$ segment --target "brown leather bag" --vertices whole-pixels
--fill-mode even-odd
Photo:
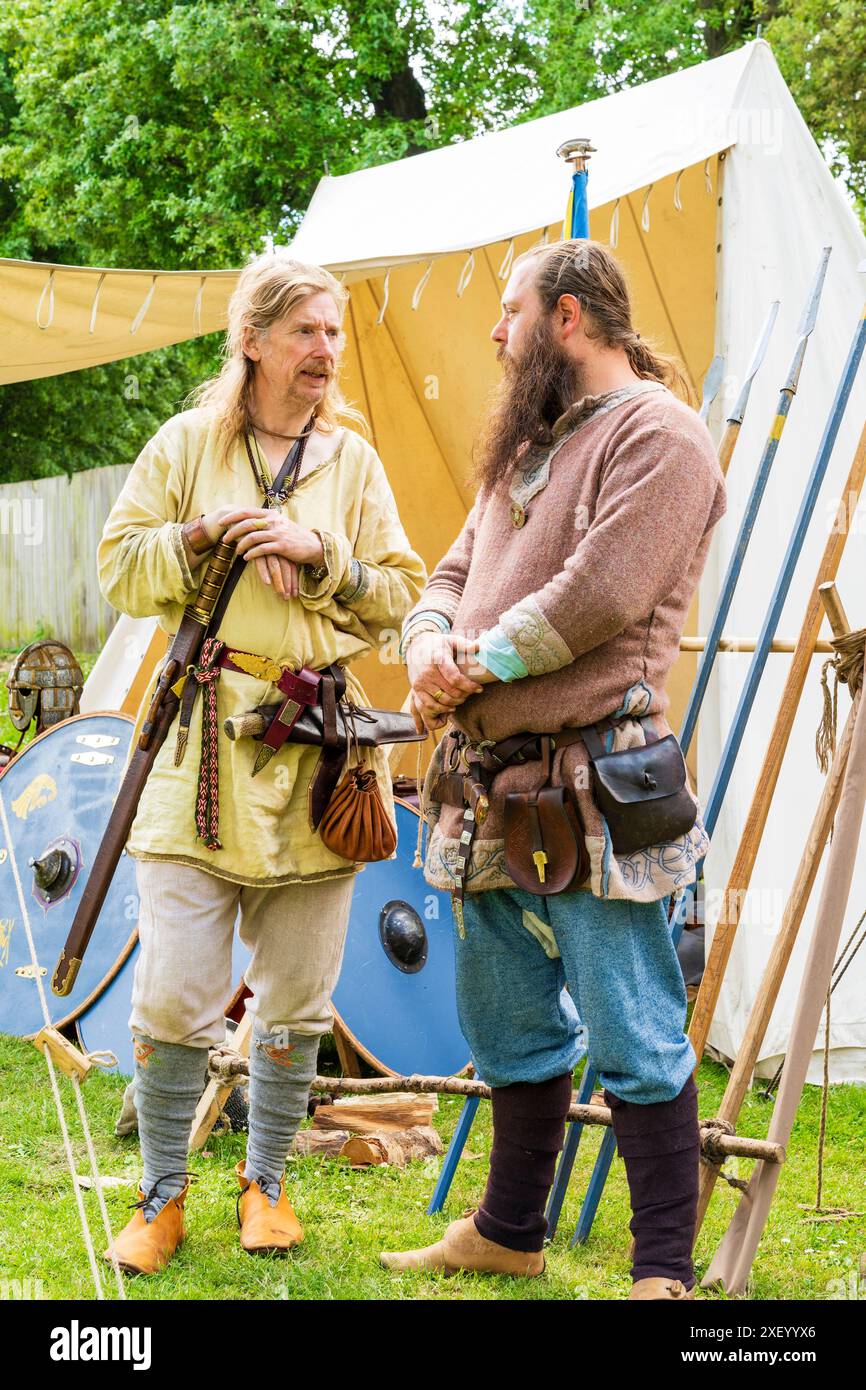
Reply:
[[[508,874],[521,889],[534,894],[548,895],[577,890],[589,877],[590,866],[582,828],[568,788],[546,786],[529,793],[510,793],[505,796],[504,815],[505,859]]]
[[[332,794],[319,826],[319,830],[323,843],[334,853],[345,859],[355,862],[372,862],[388,858],[395,850],[397,842],[396,830],[382,801],[375,771],[358,763],[347,769]]]
[[[541,895],[549,895],[578,890],[589,876],[590,866],[582,825],[573,796],[565,786],[550,786],[552,771],[553,739],[542,734],[540,741],[543,783],[532,792],[506,793],[504,805],[504,832],[506,868],[509,875],[524,891]]]

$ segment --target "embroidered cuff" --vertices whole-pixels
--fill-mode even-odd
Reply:
[[[369,571],[365,565],[353,556],[350,562],[349,580],[336,592],[335,597],[347,605],[357,601],[362,598],[369,588],[370,582],[370,576]]]
[[[421,610],[410,615],[404,623],[402,634],[398,649],[398,654],[401,660],[405,661],[405,652],[412,634],[417,625],[420,630],[433,630],[434,626],[443,632],[450,632],[452,623],[443,615],[433,610]],[[423,623],[423,628],[419,627]]]
[[[299,567],[299,596],[304,600],[326,603],[332,599],[340,588],[347,585],[350,577],[351,546],[348,538],[315,528],[311,528],[321,541],[323,552],[323,563],[318,566],[303,564]]]
[[[511,642],[527,668],[527,675],[542,675],[559,669],[571,663],[574,658],[562,637],[550,624],[534,599],[530,596],[522,600],[501,615],[499,626],[507,639]]]
[[[511,641],[505,635],[500,624],[482,634],[476,660],[500,680],[506,683],[526,677],[529,673],[529,669]]]

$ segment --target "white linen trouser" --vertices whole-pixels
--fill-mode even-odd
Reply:
[[[239,912],[239,935],[253,955],[244,977],[253,994],[246,1007],[267,1032],[282,1028],[301,1034],[320,1035],[332,1027],[331,995],[341,968],[355,875],[262,888],[239,885],[192,866],[168,861],[135,860],[140,905],[139,930],[141,949],[135,972],[130,1030],[154,1039],[194,1047],[213,1047],[225,1040],[224,1011],[239,981],[231,979],[232,938]]]

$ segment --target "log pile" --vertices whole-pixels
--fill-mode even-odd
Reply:
[[[443,1154],[444,1146],[432,1124],[432,1115],[438,1104],[437,1096],[397,1093],[329,1100],[316,1106],[313,1129],[298,1132],[293,1148],[293,1153],[345,1158],[354,1168],[387,1164],[403,1168],[410,1160]]]

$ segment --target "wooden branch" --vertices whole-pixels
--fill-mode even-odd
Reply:
[[[743,638],[724,636],[719,639],[717,650],[723,652],[737,652],[746,653],[755,652],[757,641],[753,638]],[[684,635],[680,641],[679,648],[681,652],[695,653],[704,651],[706,644],[706,637],[701,635],[693,636]],[[778,638],[771,642],[770,651],[774,653],[794,653],[798,646],[790,639]],[[813,652],[830,654],[835,650],[829,641],[821,639],[814,642]]]
[[[317,1076],[311,1084],[311,1091],[320,1094],[384,1095],[406,1092],[422,1094],[449,1094],[490,1099],[491,1089],[480,1082],[459,1077],[411,1076],[365,1078],[361,1079]],[[733,1135],[702,1136],[702,1146],[709,1156],[720,1153],[763,1160],[770,1163],[783,1163],[785,1158],[784,1146],[766,1141]],[[571,1104],[567,1119],[590,1125],[612,1126],[611,1113],[608,1107],[593,1103],[587,1105]],[[238,1056],[234,1061],[234,1084],[240,1084],[243,1074],[248,1073],[248,1060]],[[227,1057],[224,1048],[217,1051],[223,1075],[227,1069]],[[324,1111],[317,1112],[317,1122]]]

